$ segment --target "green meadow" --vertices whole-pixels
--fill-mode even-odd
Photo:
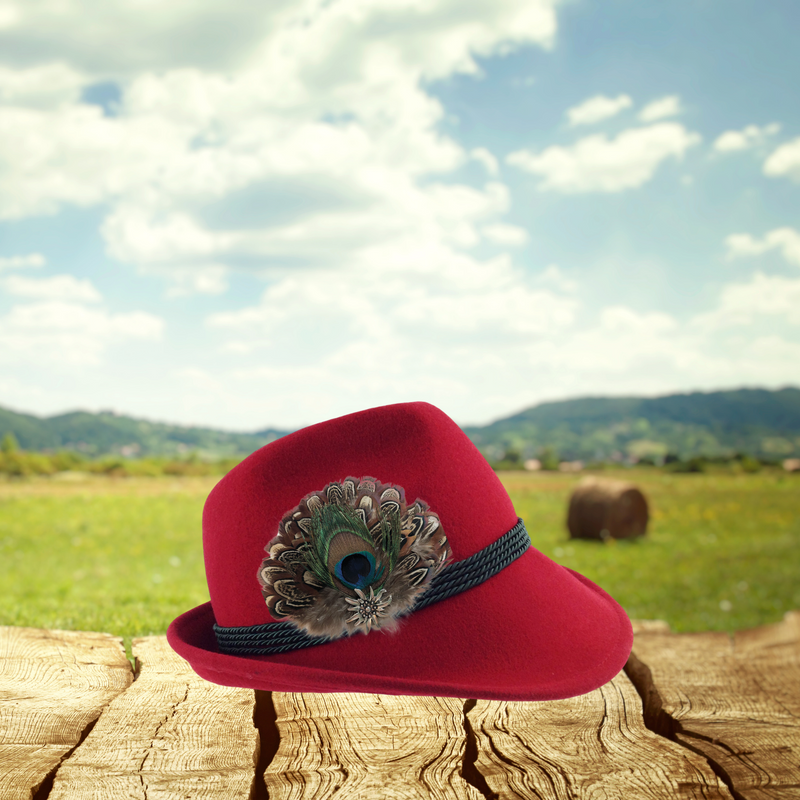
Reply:
[[[800,608],[800,475],[766,470],[756,474],[668,474],[652,468],[604,474],[633,481],[647,495],[652,513],[647,536],[637,541],[569,541],[565,526],[567,500],[579,476],[556,473],[500,473],[536,547],[561,564],[583,573],[617,598],[633,619],[665,619],[675,631],[732,630],[778,621],[787,610]],[[53,478],[10,479],[0,483],[0,624],[109,632],[126,638],[163,633],[173,617],[208,599],[202,559],[201,516],[203,504],[217,477],[119,478],[68,474]]]

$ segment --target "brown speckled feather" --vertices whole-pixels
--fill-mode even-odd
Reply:
[[[386,484],[370,477],[359,478],[348,477],[309,494],[281,520],[278,533],[268,544],[258,575],[267,607],[275,618],[290,621],[311,635],[334,638],[372,629],[393,630],[396,626],[398,616],[409,609],[450,558],[450,548],[438,517],[421,499],[407,505],[402,487]]]

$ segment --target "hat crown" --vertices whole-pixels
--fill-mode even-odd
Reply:
[[[218,483],[206,502],[203,517],[203,540],[208,586],[215,617],[220,626],[249,626],[274,622],[262,597],[258,575],[267,544],[275,537],[282,518],[308,494],[349,476],[370,477],[403,488],[410,503],[420,498],[437,514],[449,539],[453,560],[462,560],[488,546],[516,524],[517,518],[510,498],[492,469],[460,428],[446,414],[428,403],[417,402],[385,406],[351,414],[305,428],[266,445],[243,461]]]

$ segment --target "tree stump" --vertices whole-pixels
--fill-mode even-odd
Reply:
[[[197,676],[183,659],[173,652],[162,635],[133,639],[133,651],[138,667],[136,681],[108,705],[90,734],[58,770],[47,800],[98,800],[129,798],[133,800],[177,800],[187,798],[198,800],[252,798],[256,781],[255,768],[259,753],[259,734],[253,724],[255,700],[253,690],[217,686]]]
[[[800,626],[800,612],[789,612],[782,623],[736,633],[733,637],[721,632],[678,634],[652,632],[637,634],[626,670],[644,700],[644,719],[650,729],[705,757],[739,800],[786,800],[800,798]]]
[[[671,633],[666,622],[636,621],[633,652],[624,672],[593,692],[564,700],[524,702],[346,693],[325,694],[268,692],[217,686],[202,679],[170,649],[164,637],[148,637],[132,642],[138,668],[133,674],[120,640],[106,634],[0,628],[0,799],[5,800],[134,800],[296,800],[346,797],[350,800],[646,800],[794,800],[800,796],[800,612],[791,612],[782,623],[735,633]]]
[[[133,676],[121,639],[105,633],[79,632],[8,627],[0,627],[0,797],[6,800],[29,799],[45,784],[93,726],[105,707],[131,685]]]
[[[462,777],[461,771],[466,743],[464,728],[464,701],[452,698],[410,697],[355,693],[327,694],[273,692],[272,698],[275,707],[280,746],[264,777],[270,798],[274,800],[325,800],[339,796],[356,800],[482,800],[481,794]]]
[[[622,481],[591,477],[587,477],[580,482],[575,489],[570,500],[567,521],[567,525],[571,538],[606,540],[610,538],[616,539],[637,537],[645,534],[649,518],[648,504],[642,492],[635,485]]]
[[[731,795],[702,757],[647,730],[643,722],[641,701],[629,679],[622,672],[609,683],[590,693],[562,700],[538,702],[504,702],[479,700],[467,716],[477,741],[477,770],[484,776],[489,789],[498,798],[538,798],[542,800],[613,800],[628,798],[639,800],[690,800],[731,800]]]

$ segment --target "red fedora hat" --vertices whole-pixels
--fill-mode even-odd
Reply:
[[[267,690],[314,692],[359,692],[516,700],[557,699],[589,692],[613,678],[625,663],[632,645],[632,628],[624,611],[608,594],[582,576],[551,561],[533,547],[505,489],[489,465],[459,427],[439,409],[422,402],[377,407],[314,425],[286,436],[254,452],[216,485],[206,503],[203,516],[203,544],[210,601],[175,618],[167,633],[171,646],[203,677],[218,684]]]

